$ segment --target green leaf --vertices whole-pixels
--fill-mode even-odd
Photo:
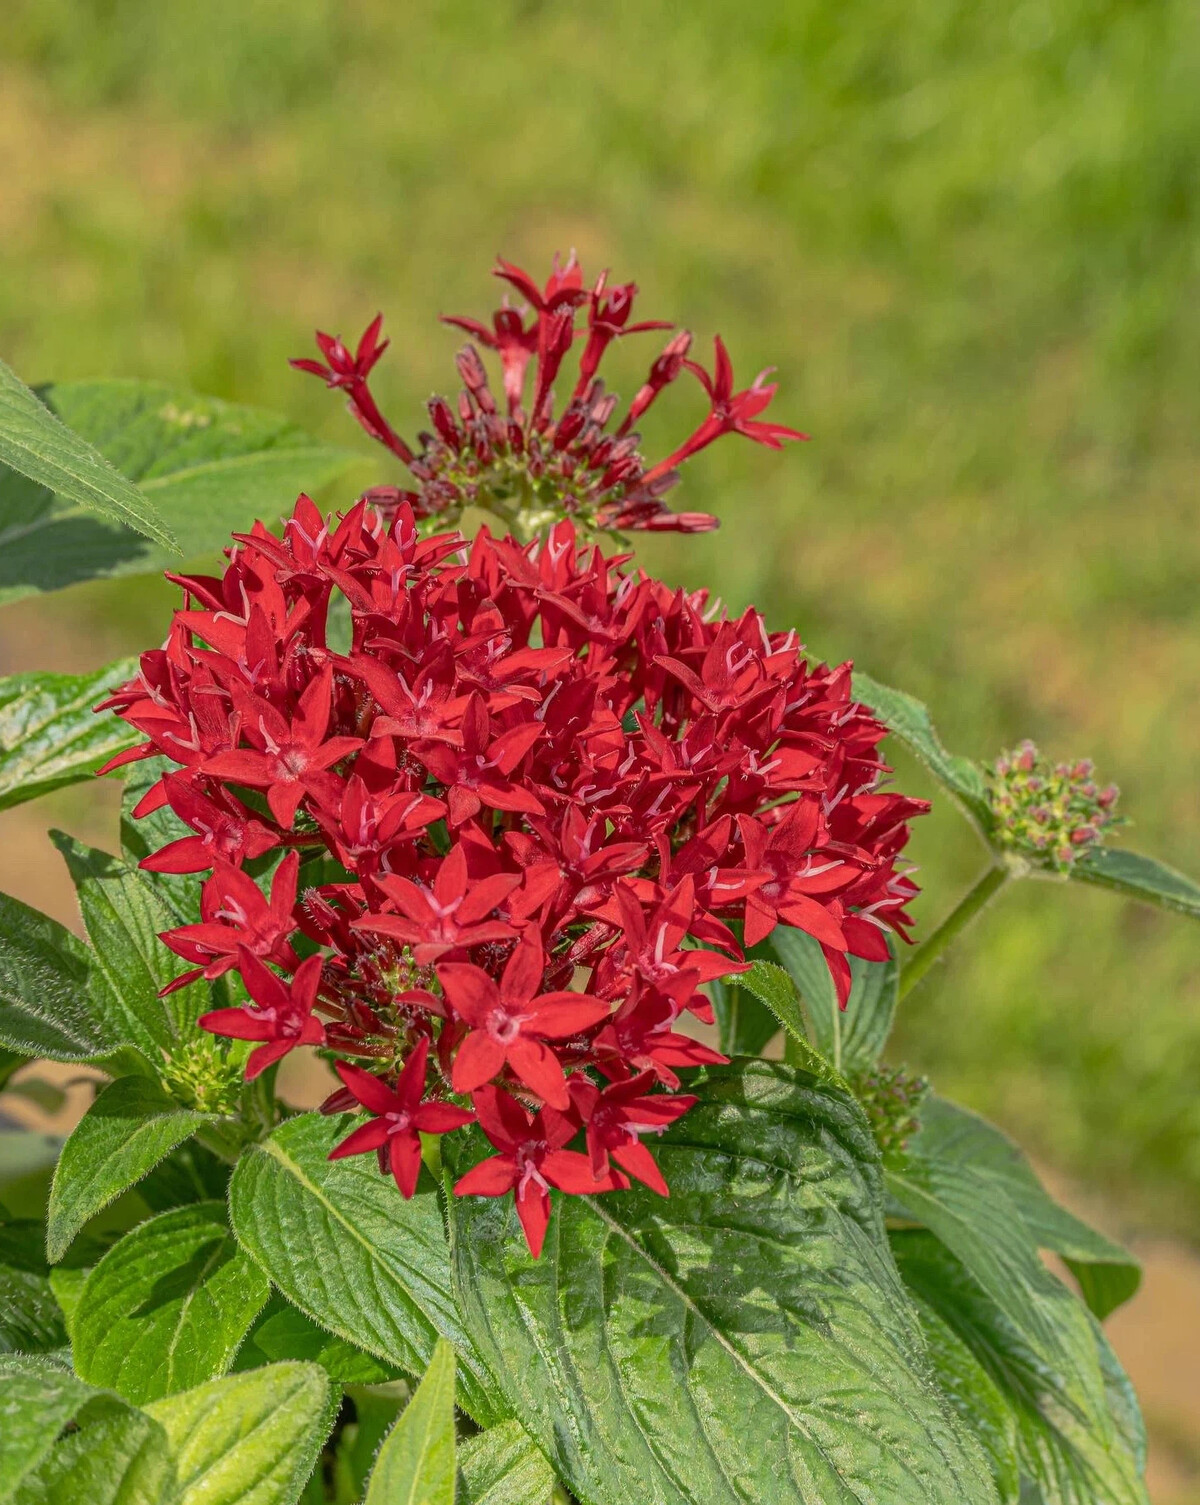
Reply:
[[[1139,1264],[1128,1252],[1057,1204],[1044,1189],[1022,1151],[1001,1131],[970,1111],[933,1096],[922,1106],[922,1129],[912,1145],[914,1158],[954,1167],[956,1176],[969,1178],[976,1187],[976,1197],[986,1202],[999,1193],[1018,1215],[1032,1247],[1049,1250],[1061,1255],[1079,1281],[1085,1300],[1101,1320],[1135,1293],[1142,1277]]]
[[[238,1241],[290,1301],[327,1330],[413,1375],[425,1371],[440,1335],[448,1338],[458,1351],[461,1404],[483,1424],[504,1418],[489,1394],[491,1382],[463,1327],[451,1289],[448,1245],[436,1188],[424,1175],[414,1198],[406,1201],[369,1156],[328,1161],[328,1152],[347,1134],[348,1120],[309,1113],[288,1120],[265,1141],[247,1147],[234,1171],[229,1194],[230,1217]]]
[[[160,932],[175,927],[176,917],[151,877],[97,849],[90,848],[62,832],[52,831],[50,836],[64,857],[76,889],[82,918],[93,947],[92,990],[98,1010],[124,1038],[135,1044],[150,1062],[157,1062],[181,1041],[201,1035],[194,1022],[202,1010],[197,984],[180,990],[163,999],[158,991],[185,967],[159,939]]]
[[[73,1326],[75,1366],[82,1378],[110,1388],[139,1405],[225,1373],[268,1294],[268,1284],[253,1262],[236,1248],[220,1204],[207,1202],[155,1216],[126,1234],[97,1264],[86,1280]]]
[[[962,1430],[932,1378],[916,1313],[903,1295],[884,1232],[877,1155],[867,1124],[849,1095],[809,1074],[759,1060],[701,1072],[688,1086],[701,1100],[656,1146],[656,1156],[672,1191],[668,1201],[640,1188],[596,1198],[555,1196],[554,1220],[540,1261],[527,1252],[510,1198],[451,1198],[455,1282],[466,1319],[516,1415],[576,1495],[594,1505],[726,1505],[733,1500],[803,1500],[814,1505],[857,1505],[864,1501],[959,1505],[996,1500],[982,1451]],[[457,1173],[487,1148],[475,1130],[446,1143]]]
[[[77,675],[31,672],[0,679],[0,811],[90,777],[107,760],[137,740],[137,733],[112,713],[96,714],[92,709],[112,688],[130,678],[137,668],[135,660],[122,660],[93,673]]]
[[[4,1417],[0,1431],[0,1500],[8,1501],[14,1488],[49,1452],[62,1428],[73,1419],[94,1394],[90,1387],[69,1372],[47,1361],[33,1358],[0,1356],[0,1416]]]
[[[84,508],[158,543],[173,554],[179,553],[175,538],[154,504],[83,437],[62,422],[32,390],[24,385],[4,362],[0,361],[0,462],[57,496],[69,508]],[[20,537],[5,543],[5,551],[13,542],[20,549]]]
[[[16,1220],[0,1224],[0,1352],[48,1353],[59,1348],[67,1342],[64,1316],[50,1285],[48,1268],[43,1254],[41,1224],[33,1220]]]
[[[991,1378],[1012,1411],[1016,1425],[1017,1450],[1023,1476],[1038,1488],[1046,1505],[1147,1505],[1144,1483],[1145,1440],[1135,1403],[1123,1373],[1093,1316],[1049,1272],[1042,1269],[1029,1298],[1042,1309],[1037,1326],[1054,1330],[1054,1344],[1048,1349],[1034,1347],[943,1244],[931,1234],[918,1230],[893,1232],[892,1240],[903,1279],[951,1328]]]
[[[178,839],[194,835],[167,804],[148,814],[134,819],[132,811],[164,773],[177,767],[164,757],[151,757],[126,766],[120,830],[123,857],[130,867],[135,867],[146,857]],[[200,896],[204,875],[155,873],[146,876],[162,899],[173,909],[177,925],[200,921]]]
[[[723,1053],[732,1056],[758,1056],[780,1029],[778,1018],[752,994],[732,985],[732,978],[715,980],[707,985],[719,1031],[719,1047]]]
[[[319,1364],[331,1377],[343,1385],[376,1385],[395,1379],[399,1371],[324,1329],[299,1310],[275,1297],[271,1303],[281,1302],[277,1310],[269,1306],[246,1342],[270,1361],[303,1360]],[[239,1357],[239,1367],[246,1367],[244,1351]]]
[[[60,1439],[34,1470],[25,1476],[8,1505],[109,1505],[177,1505],[176,1479],[163,1430],[150,1417],[127,1406],[114,1397],[96,1394],[77,1415],[77,1430]]]
[[[338,1401],[323,1370],[312,1364],[283,1363],[219,1379],[146,1406],[147,1414],[164,1428],[179,1480],[178,1505],[291,1505],[299,1498],[333,1422]]]
[[[728,980],[731,985],[748,992],[768,1009],[777,1022],[783,1027],[789,1043],[789,1060],[822,1077],[838,1082],[836,1071],[831,1073],[829,1063],[811,1046],[805,1026],[805,1021],[795,983],[784,969],[773,962],[758,960],[744,973],[731,975]]]
[[[1044,1346],[1054,1343],[1054,1331],[1044,1325],[1044,1309],[1030,1297],[1042,1270],[1033,1237],[999,1181],[976,1173],[970,1166],[920,1155],[915,1143],[903,1167],[889,1165],[884,1174],[893,1212],[928,1228],[956,1255],[1015,1327],[1023,1331],[1031,1344]]]
[[[1020,1467],[1017,1453],[1016,1422],[1012,1410],[994,1382],[964,1343],[935,1311],[919,1299],[914,1299],[934,1370],[942,1389],[967,1427],[982,1445],[991,1465],[993,1479],[1002,1505],[1017,1505],[1021,1493]]]
[[[892,955],[888,962],[872,962],[853,956],[849,958],[852,976],[851,989],[845,1008],[840,1007],[830,972],[818,942],[808,934],[790,926],[777,926],[769,942],[794,982],[804,1002],[813,1041],[823,1056],[844,1076],[868,1070],[878,1062],[890,1034],[898,997],[899,969],[891,939],[887,942]]]
[[[35,1058],[23,1052],[11,1050],[0,1045],[0,1091],[5,1090],[14,1074],[30,1063]]]
[[[1130,898],[1162,907],[1192,917],[1200,917],[1200,886],[1192,879],[1156,860],[1127,850],[1100,846],[1086,849],[1072,865],[1068,875],[1073,879],[1106,888]]]
[[[455,1355],[453,1347],[442,1338],[437,1344],[431,1362],[414,1395],[383,1444],[369,1480],[364,1505],[454,1505],[456,1477],[454,1399],[455,1387]]]
[[[36,1057],[73,1061],[97,1058],[117,1050],[124,1041],[92,1003],[89,994],[89,951],[80,941],[56,921],[9,896],[0,893],[0,1043]]]
[[[56,1167],[48,1206],[46,1244],[51,1263],[60,1259],[85,1223],[141,1178],[213,1116],[181,1107],[157,1085],[144,1077],[128,1077],[112,1082],[104,1089],[70,1135]]]
[[[234,531],[248,531],[257,516],[270,525],[290,509],[300,490],[315,491],[364,460],[356,453],[319,444],[283,418],[260,410],[196,396],[156,382],[95,381],[52,385],[44,393],[45,400],[75,432],[91,442],[128,479],[138,483],[141,495],[169,524],[187,561],[201,559],[225,547]],[[178,556],[109,521],[81,516],[76,507],[12,472],[0,470],[0,602],[96,577],[151,573],[178,565]]]
[[[200,1143],[192,1141],[185,1143],[157,1165],[138,1186],[138,1195],[152,1211],[163,1211],[208,1200],[225,1200],[231,1173],[231,1166]]]
[[[465,1440],[459,1447],[458,1458],[461,1482],[461,1505],[547,1505],[555,1481],[553,1471],[540,1450],[518,1422],[510,1421],[488,1429]]]
[[[888,729],[902,740],[975,822],[986,837],[992,829],[993,820],[983,772],[971,759],[948,753],[940,741],[926,706],[910,694],[880,684],[862,671],[856,670],[851,678],[855,699],[867,706]]]

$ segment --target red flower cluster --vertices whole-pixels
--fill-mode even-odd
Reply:
[[[320,332],[316,339],[324,360],[298,359],[291,364],[346,392],[350,410],[366,432],[400,458],[418,482],[417,489],[376,488],[372,499],[385,510],[407,501],[418,519],[438,517],[444,526],[455,524],[468,504],[496,513],[519,536],[530,536],[565,516],[584,529],[706,531],[718,525],[708,514],[670,512],[662,498],[679,479],[677,466],[727,433],[736,432],[773,448],[808,436],[760,417],[777,390],[762,371],[748,389],[735,392],[732,366],[723,341],[716,337],[713,373],[689,358],[692,334],[682,330],[669,339],[620,422],[610,429],[619,402],[596,375],[604,354],[612,342],[628,334],[673,328],[662,321],[630,322],[637,285],[607,286],[607,272],[588,290],[573,254],[563,269],[556,263],[543,289],[521,268],[501,260],[495,274],[510,284],[527,303],[519,309],[503,304],[489,326],[467,317],[446,318],[500,358],[505,411],[498,406],[477,347],[467,344],[456,358],[463,387],[455,406],[436,396],[428,405],[434,431],[420,434],[418,452],[384,418],[369,388],[369,375],[389,342],[380,342],[381,315],[370,324],[353,353],[337,338]],[[633,426],[684,370],[699,379],[711,409],[693,433],[667,457],[647,467]],[[569,397],[556,417],[553,387],[577,339],[584,342]]]
[[[818,938],[843,998],[849,986],[848,955],[886,958],[885,927],[903,933],[914,885],[897,867],[909,820],[924,804],[880,790],[882,726],[851,698],[849,667],[809,666],[794,634],[771,634],[754,610],[733,621],[707,610],[705,595],[673,590],[580,543],[568,522],[540,542],[420,535],[404,504],[389,523],[364,499],[333,529],[303,496],[279,539],[259,524],[233,547],[224,577],[175,577],[187,594],[163,648],[143,654],[138,675],[107,702],[147,739],[108,766],[162,754],[175,765],[138,806],[139,815],[168,804],[191,832],[143,861],[156,873],[212,873],[203,883],[201,920],[162,937],[191,967],[178,981],[240,972],[251,1001],[203,1016],[211,1032],[256,1041],[247,1076],[304,1042],[334,1051],[343,1085],[325,1107],[372,1114],[334,1154],[374,1150],[407,1196],[417,1184],[421,1133],[440,1134],[475,1118],[498,1152],[462,1178],[458,1193],[514,1194],[531,1249],[539,1251],[549,1215],[549,1187],[578,1194],[628,1186],[630,1176],[667,1191],[643,1139],[687,1112],[678,1070],[723,1058],[677,1026],[687,1016],[712,1020],[703,985],[745,968],[744,950],[784,922]],[[348,651],[330,646],[330,605],[351,618]]]

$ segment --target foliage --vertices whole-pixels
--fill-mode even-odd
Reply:
[[[150,740],[109,766],[164,752],[209,781],[202,788],[157,764],[126,813],[120,859],[56,836],[78,891],[87,944],[13,899],[0,898],[0,1039],[14,1056],[97,1062],[111,1079],[58,1155],[46,1218],[0,1221],[0,1408],[18,1422],[0,1444],[0,1474],[18,1505],[73,1499],[175,1505],[397,1500],[542,1505],[552,1484],[587,1505],[813,1501],[1144,1503],[1145,1442],[1137,1403],[1098,1323],[1137,1286],[1134,1261],[1052,1202],[1017,1149],[993,1127],[879,1065],[900,1003],[988,901],[1039,866],[1000,834],[992,785],[975,764],[945,752],[921,703],[866,679],[796,666],[796,646],[751,615],[603,661],[595,641],[622,644],[614,614],[637,590],[598,588],[602,557],[583,570],[570,533],[524,549],[486,543],[424,598],[416,561],[459,544],[417,540],[411,512],[380,498],[392,521],[360,505],[330,534],[304,503],[283,543],[256,529],[258,581],[189,579],[192,607],[114,701]],[[497,714],[537,701],[544,717],[512,756],[479,726],[474,692],[386,708],[382,733],[427,768],[406,811],[382,836],[358,817],[381,787],[395,795],[396,758],[349,773],[369,727],[328,741],[335,657],[345,691],[371,635],[439,620],[469,646],[503,640],[476,664]],[[907,740],[970,816],[989,851],[985,875],[904,964],[877,916],[902,936],[913,885],[894,865],[920,803],[878,793],[874,747],[886,729]],[[594,798],[607,754],[627,772],[634,725],[661,757],[588,838],[540,819],[575,742],[600,748],[577,795]],[[76,774],[78,684],[43,682],[30,755],[13,758],[12,798]],[[1065,873],[1195,917],[1200,888],[1152,860],[1093,845]],[[310,1036],[376,1068],[346,1065],[324,1115],[293,1115],[274,1093],[274,1062],[320,1017]],[[468,1081],[462,1043],[527,1008],[573,1008],[556,1053],[500,1058]],[[594,688],[560,727],[536,688],[573,656],[607,688],[645,676],[607,718]],[[786,1061],[721,1057],[663,1024],[706,1009],[707,983],[724,1045],[745,1050],[783,1028]],[[177,436],[151,421],[124,454],[130,484],[182,472]],[[351,602],[351,655],[301,631],[330,604],[317,565]],[[774,719],[757,746],[745,730],[795,691],[834,718],[821,736]],[[479,584],[539,601],[538,643],[523,642]],[[361,1104],[371,1110],[370,1147],[413,1141],[370,1170],[343,1137]],[[364,668],[346,709],[364,719],[404,676]],[[681,683],[713,719],[691,745],[658,673]],[[637,1037],[620,1033],[646,997],[671,1001]],[[318,665],[300,692],[283,651],[299,642]],[[385,974],[369,968],[373,933],[402,941]],[[1046,1248],[1068,1260],[1083,1300],[1042,1266]],[[823,745],[849,782],[826,787],[809,744]],[[641,819],[658,861],[620,834],[624,816]],[[185,661],[209,701],[175,702]],[[293,692],[301,704],[285,738],[271,719]],[[544,768],[529,753],[543,734],[564,747]],[[268,454],[280,430],[266,421],[245,431]],[[453,918],[472,885],[488,887],[475,915]],[[647,1129],[659,1131],[657,1158],[629,1154]],[[322,853],[300,898],[301,849]],[[212,734],[233,683],[229,741]],[[398,879],[393,853],[430,844]],[[610,1139],[598,1099],[624,1106]],[[503,846],[472,834],[481,808]],[[195,968],[176,978],[163,938]],[[704,376],[715,417],[730,394]],[[671,609],[646,588],[655,630]],[[704,746],[733,761],[707,777]],[[563,972],[556,990],[538,997],[547,966]],[[420,609],[394,607],[399,577]],[[655,826],[670,789],[689,793]],[[426,1105],[459,1117],[417,1121]]]

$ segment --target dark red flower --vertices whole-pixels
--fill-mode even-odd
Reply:
[[[201,761],[201,771],[209,776],[264,790],[271,812],[284,828],[290,828],[302,798],[320,784],[316,777],[363,744],[360,736],[326,736],[331,712],[332,670],[328,665],[313,678],[299,698],[294,716],[286,719],[276,707],[242,690],[236,683],[231,688],[232,699],[244,734],[252,744],[249,749],[216,752]]]
[[[491,1086],[476,1091],[474,1099],[480,1126],[499,1153],[480,1162],[455,1183],[455,1195],[500,1196],[514,1190],[517,1212],[533,1258],[540,1257],[551,1212],[550,1187],[572,1194],[590,1194],[616,1189],[628,1183],[611,1171],[596,1177],[588,1156],[563,1148],[577,1133],[575,1122],[564,1114],[545,1108],[532,1117],[506,1092]]]
[[[565,1109],[569,1102],[563,1069],[546,1040],[562,1040],[581,1034],[609,1015],[609,1004],[587,994],[562,990],[542,993],[544,957],[540,943],[527,931],[507,961],[498,983],[477,965],[443,962],[436,971],[450,1005],[469,1028],[454,1059],[453,1082],[456,1093],[472,1093],[508,1067],[523,1084],[555,1108]]]
[[[416,490],[390,489],[388,507],[408,502],[418,517],[438,516],[453,524],[470,504],[492,510],[519,531],[534,533],[556,517],[569,517],[590,529],[706,531],[718,523],[705,513],[671,513],[662,498],[678,479],[677,466],[727,432],[737,432],[777,449],[785,439],[806,437],[783,425],[758,419],[776,392],[760,375],[749,389],[735,393],[728,353],[718,337],[714,375],[687,359],[692,337],[685,331],[673,336],[654,363],[623,419],[613,427],[618,401],[596,376],[610,343],[627,335],[672,327],[662,320],[631,321],[637,288],[632,282],[609,287],[607,271],[588,290],[574,254],[563,267],[557,261],[544,287],[521,268],[501,259],[495,272],[529,303],[529,313],[503,305],[488,323],[460,316],[442,316],[500,358],[506,413],[499,412],[478,350],[470,344],[458,354],[457,365],[464,387],[456,407],[439,396],[428,405],[434,431],[422,434],[419,454],[400,437],[381,413],[370,392],[368,376],[386,345],[379,342],[380,319],[373,320],[353,354],[331,335],[316,335],[324,360],[293,360],[292,365],[347,393],[350,409],[362,426],[410,468]],[[669,457],[647,468],[632,425],[686,368],[704,384],[712,409],[692,436]],[[552,389],[579,336],[586,335],[568,400],[556,416]],[[528,406],[524,407],[529,366],[536,370]]]
[[[205,793],[180,774],[167,774],[161,783],[171,810],[196,833],[174,841],[143,859],[138,865],[147,871],[172,874],[187,874],[209,870],[220,860],[236,866],[265,854],[280,843],[282,835],[228,796],[218,786]]]
[[[330,1160],[371,1151],[379,1153],[406,1199],[414,1195],[421,1166],[421,1133],[441,1134],[461,1127],[474,1120],[474,1113],[444,1102],[422,1101],[425,1090],[429,1040],[426,1036],[415,1045],[391,1089],[377,1076],[344,1061],[335,1063],[339,1077],[352,1098],[373,1115],[371,1121],[355,1130],[329,1153]]]
[[[266,1042],[250,1053],[245,1072],[248,1081],[300,1045],[318,1045],[324,1043],[324,1029],[312,1012],[321,978],[322,960],[319,956],[310,957],[300,964],[290,985],[286,983],[243,947],[238,954],[238,970],[257,1008],[227,1008],[211,1011],[199,1017],[198,1024],[212,1034],[239,1039]]]
[[[293,972],[299,962],[289,940],[296,930],[295,910],[300,856],[293,851],[282,861],[274,874],[269,901],[249,875],[227,863],[218,863],[212,877],[205,883],[201,896],[202,921],[161,933],[160,939],[177,954],[201,968],[175,980],[162,990],[165,995],[203,975],[211,981],[233,967],[242,949]]]
[[[409,1103],[414,1081],[398,1068],[425,1038],[433,1102],[450,1086],[477,1099],[501,1089],[541,1112],[537,1130],[514,1102],[512,1133],[569,1155],[570,1133],[591,1130],[590,1153],[609,1155],[613,1187],[630,1173],[659,1188],[639,1126],[660,1126],[681,1113],[680,1071],[724,1060],[692,1027],[712,1017],[707,985],[744,967],[742,950],[778,925],[799,925],[818,939],[842,997],[850,984],[849,956],[883,957],[889,933],[905,937],[914,886],[902,863],[909,822],[925,806],[880,787],[882,726],[853,700],[849,668],[809,663],[795,634],[772,634],[754,610],[729,621],[701,594],[672,589],[589,546],[563,521],[528,546],[482,531],[470,545],[452,534],[422,538],[406,502],[382,515],[368,498],[328,523],[304,497],[278,538],[259,525],[237,540],[222,578],[191,576],[165,646],[142,656],[138,674],[107,702],[145,738],[129,757],[165,756],[172,768],[137,806],[144,815],[166,802],[192,832],[146,861],[161,871],[213,871],[202,888],[200,923],[167,934],[197,973],[241,972],[253,1003],[204,1015],[207,1028],[256,1041],[252,1073],[298,1044],[321,1042]],[[536,1221],[552,1173],[521,1171],[524,1213]],[[628,307],[601,291],[594,319],[629,331]],[[335,653],[325,635],[331,608],[348,617],[349,643]],[[574,273],[538,297],[570,312]],[[477,414],[487,407],[477,369],[463,362]],[[356,1100],[350,1075],[327,1107],[344,1112]],[[259,861],[282,848],[268,895]],[[415,1167],[411,1137],[399,1155],[403,1180]]]
[[[355,922],[356,929],[391,937],[411,945],[416,963],[426,966],[455,949],[514,939],[517,934],[514,926],[500,919],[487,919],[522,881],[520,873],[498,873],[471,881],[464,847],[455,846],[440,866],[431,889],[419,886],[410,879],[398,876],[380,878],[379,887],[400,913],[385,913]]]
[[[687,1112],[698,1101],[694,1095],[651,1093],[656,1078],[649,1070],[601,1089],[579,1073],[571,1078],[569,1085],[573,1106],[584,1123],[592,1173],[599,1179],[609,1170],[609,1156],[626,1172],[665,1197],[670,1191],[649,1149],[640,1140],[645,1133],[659,1134]]]

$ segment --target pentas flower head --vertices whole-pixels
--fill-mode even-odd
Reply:
[[[618,532],[642,530],[707,531],[718,525],[709,514],[671,512],[662,499],[679,479],[677,466],[726,434],[737,433],[775,449],[806,434],[760,417],[777,391],[764,371],[739,392],[724,341],[716,337],[712,372],[690,357],[693,336],[687,331],[672,333],[622,417],[616,397],[596,375],[609,345],[629,335],[672,329],[666,321],[630,319],[638,288],[632,282],[610,287],[606,271],[589,287],[573,254],[563,268],[557,260],[544,287],[519,267],[501,259],[494,271],[524,302],[512,308],[507,297],[488,323],[454,315],[443,320],[472,336],[455,361],[463,385],[455,403],[435,396],[428,406],[433,429],[419,434],[416,448],[400,437],[381,413],[369,387],[369,375],[388,344],[380,341],[381,315],[372,322],[353,351],[332,335],[317,333],[322,360],[296,359],[292,365],[347,393],[348,408],[364,429],[408,467],[416,483],[412,489],[377,488],[372,497],[386,509],[407,501],[418,519],[437,518],[442,526],[456,524],[467,505],[492,511],[518,536],[528,537],[566,517],[581,529]],[[642,458],[635,425],[669,385],[685,373],[699,381],[710,412],[672,453],[650,465]],[[501,378],[500,396],[493,392],[479,347],[498,357]]]
[[[639,1181],[665,1194],[652,1141],[691,1107],[680,1073],[723,1059],[695,1029],[713,1016],[706,986],[746,968],[743,949],[785,924],[818,940],[844,1000],[853,956],[887,957],[886,931],[905,934],[914,885],[902,866],[909,821],[926,807],[883,788],[883,727],[853,698],[849,668],[810,663],[794,634],[770,633],[757,611],[727,619],[700,594],[674,590],[581,541],[569,521],[529,545],[491,535],[422,537],[408,503],[385,516],[366,499],[332,522],[302,496],[279,537],[259,525],[235,541],[223,577],[180,577],[186,597],[163,647],[143,654],[138,674],[107,701],[144,739],[109,766],[160,755],[170,766],[138,810],[168,806],[189,831],[144,861],[149,870],[199,875],[201,918],[162,937],[187,965],[179,981],[238,973],[250,998],[200,1019],[212,1033],[253,1041],[251,1076],[302,1044],[325,1046],[342,1079],[326,1110],[371,1115],[334,1154],[374,1150],[405,1196],[413,1194],[420,1168],[420,1134],[448,1133],[474,1116],[497,1152],[458,1183],[459,1194],[513,1194],[532,1249],[541,1247],[551,1191],[600,1193]],[[571,268],[538,293],[544,313],[575,308]],[[333,604],[350,619],[349,649],[331,646],[325,627]],[[621,303],[605,306],[612,327],[625,329]]]
[[[1054,763],[1040,753],[1033,741],[1026,740],[1013,751],[1002,755],[994,766],[989,783],[990,802],[996,819],[996,839],[1003,848],[1031,863],[1065,875],[1081,854],[1101,841],[1105,830],[1123,821],[1116,811],[1119,790],[1116,785],[1098,786],[1091,759]]]

